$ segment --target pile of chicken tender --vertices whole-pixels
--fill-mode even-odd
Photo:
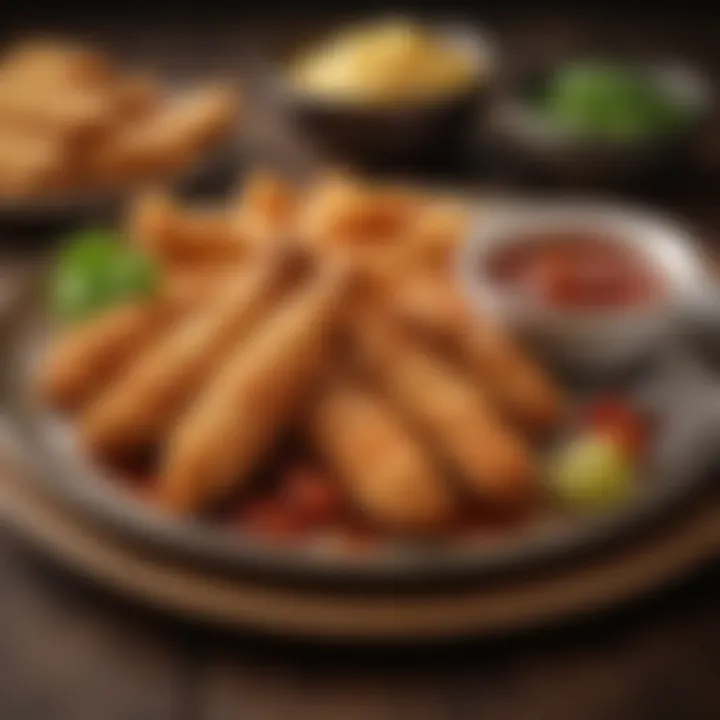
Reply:
[[[306,445],[325,465],[355,511],[379,528],[410,533],[438,532],[456,517],[467,497],[491,508],[513,509],[532,503],[539,493],[541,440],[555,429],[563,413],[563,394],[549,376],[505,330],[465,301],[453,272],[454,253],[467,232],[468,209],[459,198],[400,185],[371,183],[342,173],[326,173],[300,187],[264,170],[248,177],[240,190],[221,205],[186,205],[163,191],[153,190],[137,199],[127,221],[128,238],[160,262],[163,280],[155,298],[111,309],[56,334],[40,367],[39,386],[46,403],[75,419],[81,443],[92,456],[108,462],[150,449],[158,459],[154,500],[165,512],[193,515],[242,497],[259,468],[268,463],[288,436]]]
[[[191,169],[222,139],[232,131],[238,113],[238,98],[234,88],[222,84],[202,85],[173,94],[156,78],[145,72],[125,72],[101,51],[63,40],[36,38],[20,41],[6,50],[0,60],[0,198],[24,198],[56,196],[124,187],[142,180],[166,177]]]

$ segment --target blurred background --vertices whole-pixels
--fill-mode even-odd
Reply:
[[[26,553],[8,534],[0,534],[0,720],[225,720],[445,719],[558,720],[711,720],[720,717],[720,585],[716,562],[661,594],[602,617],[504,640],[406,650],[329,648],[227,633],[157,616],[71,578]],[[36,0],[27,4],[15,2],[3,9],[0,46],[29,33],[59,33],[95,43],[133,66],[155,70],[179,84],[217,76],[247,84],[242,168],[261,158],[293,171],[307,159],[307,146],[272,111],[272,101],[264,86],[261,59],[291,39],[338,22],[397,10],[481,25],[499,42],[501,73],[510,75],[574,53],[627,54],[685,60],[716,85],[720,74],[720,13],[714,3],[500,2],[414,2],[395,9],[382,2],[344,3],[342,7],[316,2],[287,3],[271,0],[249,6],[222,2],[125,2],[121,5]],[[696,148],[692,168],[681,173],[666,171],[641,184],[603,186],[599,192],[671,209],[699,231],[713,254],[720,239],[720,127],[716,115]],[[402,175],[543,193],[554,185],[475,146],[452,157],[396,167]],[[13,246],[16,230],[0,224],[3,246]],[[32,240],[45,243],[48,237],[30,233]]]
[[[181,83],[196,79],[221,77],[239,81],[253,88],[246,110],[246,148],[250,154],[291,164],[285,156],[302,154],[287,137],[287,119],[273,112],[266,74],[288,48],[297,48],[302,40],[322,38],[324,30],[334,29],[352,19],[403,14],[451,23],[468,24],[486,34],[499,50],[498,67],[493,70],[493,84],[505,89],[520,84],[529,75],[572,56],[605,57],[616,55],[663,63],[680,61],[712,83],[718,77],[717,14],[709,4],[697,3],[646,5],[642,3],[559,2],[538,4],[513,0],[477,4],[467,2],[433,3],[428,1],[393,5],[381,2],[353,3],[332,6],[317,2],[304,3],[301,8],[290,3],[270,2],[261,6],[229,6],[219,2],[204,3],[201,11],[191,3],[127,3],[121,7],[86,7],[74,2],[57,5],[46,1],[28,8],[16,3],[6,15],[1,32],[4,40],[22,37],[24,33],[59,33],[96,42],[134,67],[153,69]],[[517,170],[498,149],[498,143],[482,144],[463,145],[460,162],[436,162],[419,166],[427,175],[444,172],[457,179],[458,172],[483,181],[518,183],[534,176]],[[649,185],[655,190],[670,182],[675,198],[679,192],[698,204],[715,204],[710,199],[720,166],[717,133],[708,132],[693,163],[693,173],[666,172]],[[574,187],[574,179],[564,185]]]

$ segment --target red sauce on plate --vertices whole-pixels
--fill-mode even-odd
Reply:
[[[311,460],[291,457],[280,464],[270,482],[230,500],[217,512],[211,512],[203,517],[206,522],[220,525],[273,546],[294,546],[324,537],[334,546],[353,555],[369,553],[384,541],[398,540],[398,536],[377,527],[354,511],[347,501],[340,483],[325,469]],[[525,513],[504,517],[489,509],[481,511],[471,503],[463,513],[459,514],[438,540],[453,542],[480,541],[503,534],[510,534],[530,519]],[[139,500],[153,506],[156,500],[157,474],[149,465],[143,472],[139,470],[118,472],[126,489]]]
[[[619,309],[648,304],[660,299],[664,291],[664,283],[658,269],[639,251],[615,238],[588,231],[565,231],[556,233],[529,233],[507,247],[498,249],[488,260],[485,270],[492,279],[546,305],[566,309]]]

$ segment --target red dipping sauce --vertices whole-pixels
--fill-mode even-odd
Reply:
[[[659,271],[639,250],[612,237],[589,231],[578,230],[557,232],[525,233],[514,242],[495,250],[486,261],[486,267],[482,269],[496,283],[548,306],[565,309],[619,309],[650,304],[662,298],[666,285]]]

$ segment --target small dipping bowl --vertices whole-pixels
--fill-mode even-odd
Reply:
[[[478,311],[495,318],[529,342],[539,353],[568,371],[583,373],[616,372],[649,354],[671,339],[708,290],[709,282],[690,235],[670,221],[613,205],[560,203],[509,207],[477,222],[458,257],[458,270],[465,293]]]
[[[639,72],[659,91],[687,114],[686,121],[674,132],[659,132],[637,137],[612,137],[592,134],[561,127],[555,119],[546,115],[537,103],[558,65],[531,69],[512,82],[493,110],[490,128],[491,141],[509,163],[539,179],[573,185],[600,186],[631,185],[673,176],[675,170],[693,166],[706,134],[715,99],[710,83],[699,69],[678,61],[653,61],[629,60],[625,65]]]
[[[319,38],[306,38],[283,49],[270,65],[270,85],[277,105],[284,111],[310,144],[330,161],[348,161],[361,166],[391,166],[396,163],[416,162],[425,158],[448,154],[455,147],[461,147],[465,134],[470,142],[481,109],[486,106],[497,71],[497,53],[494,44],[487,34],[470,26],[447,23],[431,23],[426,26],[439,42],[464,54],[475,69],[471,79],[457,88],[428,98],[404,99],[380,103],[351,101],[311,93],[296,88],[288,76],[290,67],[298,52],[313,47]]]

